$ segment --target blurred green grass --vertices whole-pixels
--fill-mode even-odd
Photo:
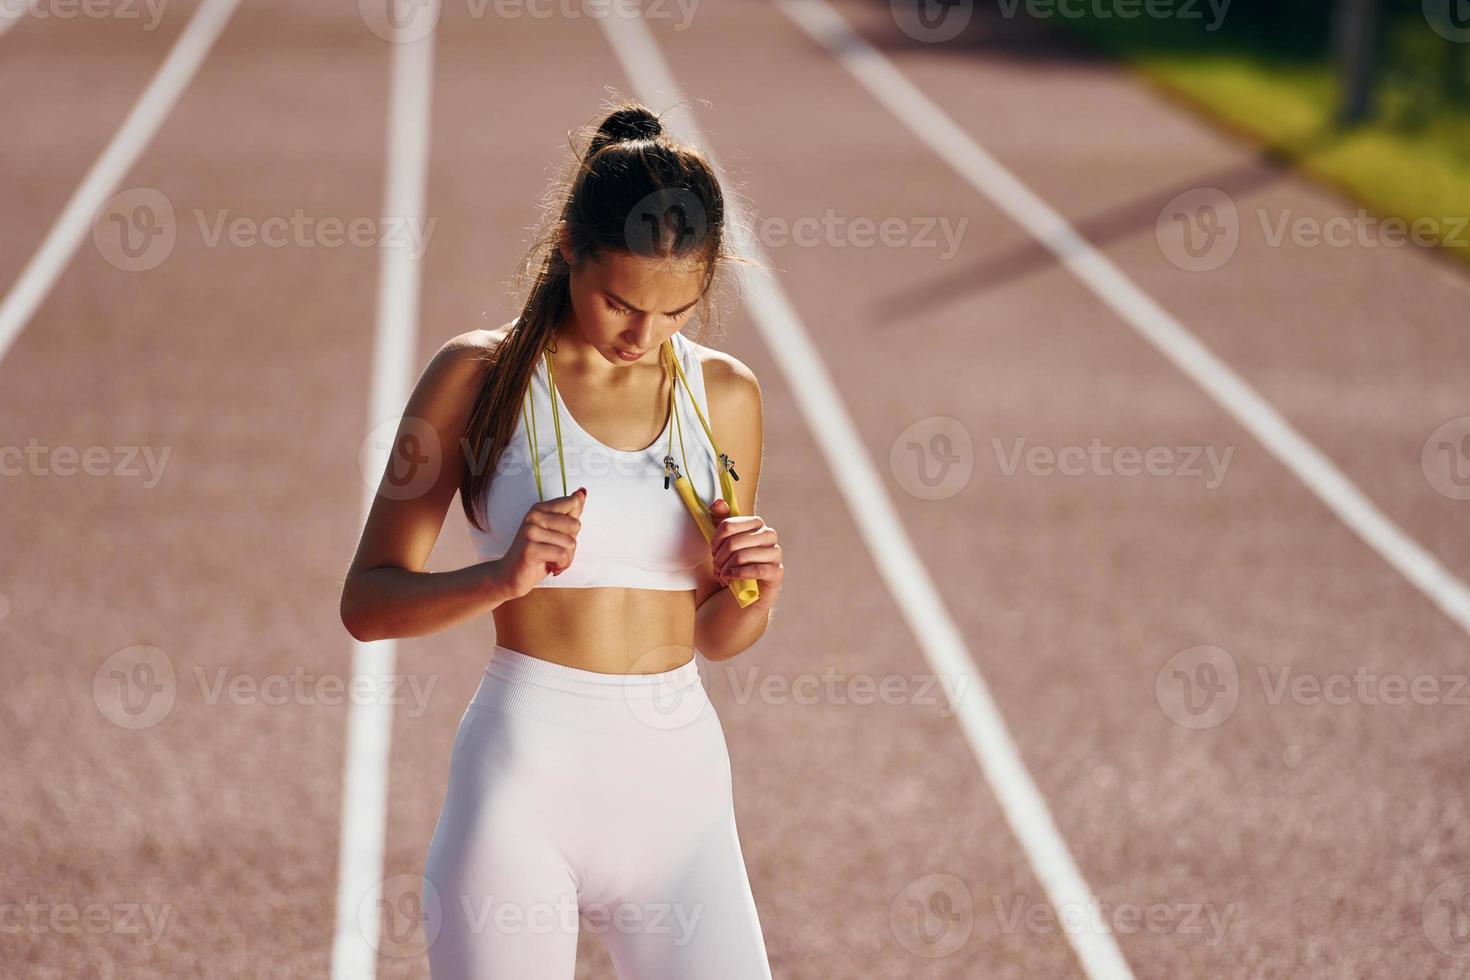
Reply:
[[[1157,86],[1177,95],[1228,128],[1259,143],[1274,156],[1335,187],[1373,213],[1410,222],[1423,218],[1442,247],[1460,259],[1470,261],[1470,45],[1451,43],[1433,32],[1425,21],[1400,8],[1389,12],[1378,76],[1376,113],[1371,121],[1347,129],[1336,124],[1339,79],[1329,51],[1326,3],[1317,22],[1270,23],[1269,19],[1227,18],[1216,32],[1197,22],[1163,19],[1069,18],[1062,22],[1076,35],[1129,65]]]

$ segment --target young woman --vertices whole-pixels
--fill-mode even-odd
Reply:
[[[361,640],[423,635],[492,611],[498,641],[452,746],[448,792],[426,859],[423,906],[433,980],[572,978],[580,921],[597,927],[623,980],[757,980],[771,976],[735,825],[729,761],[722,728],[698,675],[694,649],[719,662],[748,649],[766,630],[784,578],[777,533],[754,513],[763,443],[760,389],[742,362],[684,338],[682,329],[709,306],[712,286],[730,263],[724,198],[708,160],[695,148],[670,140],[648,108],[626,102],[607,115],[553,191],[554,223],[531,250],[526,268],[536,273],[519,317],[504,327],[456,336],[434,356],[409,400],[394,450],[343,587],[342,621]],[[423,571],[455,489],[459,489],[480,563],[442,574]],[[687,478],[717,526],[708,542],[672,477]],[[721,470],[730,471],[738,517],[721,497]]]

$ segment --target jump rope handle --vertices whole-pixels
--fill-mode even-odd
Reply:
[[[672,475],[675,489],[699,527],[707,543],[711,541],[715,531],[713,518],[698,497],[690,481],[679,469],[671,456],[667,456],[665,486]],[[740,516],[740,511],[733,482],[738,479],[732,460],[715,446],[713,433],[701,413],[699,417],[718,459],[718,474],[721,494],[729,508],[730,516]],[[727,584],[739,606],[743,609],[759,599],[758,581],[751,579],[734,579]],[[681,382],[688,386],[671,345],[665,351],[666,369],[670,364]],[[670,415],[674,416],[675,386],[670,391]],[[693,405],[698,413],[697,402]],[[671,447],[673,434],[671,430]]]
[[[730,582],[729,587],[742,609],[759,599],[758,581],[751,579],[737,579]],[[723,496],[730,510],[730,516],[740,516],[740,511],[736,495],[730,475],[733,471],[733,467],[728,470],[722,466],[719,474]]]
[[[715,530],[713,519],[696,497],[689,479],[680,472],[674,480],[674,487],[690,512],[694,517],[707,543],[712,540]],[[758,582],[751,579],[734,579],[727,585],[741,608],[747,607],[759,598]],[[737,516],[739,512],[729,479],[722,469],[721,474],[722,492],[733,516]]]

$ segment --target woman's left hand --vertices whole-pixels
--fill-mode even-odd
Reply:
[[[784,572],[777,532],[756,515],[730,516],[729,507],[724,498],[716,498],[710,510],[717,529],[709,542],[715,575],[723,588],[736,579],[753,579],[759,582],[759,599],[751,606],[766,607],[773,605],[781,589]]]

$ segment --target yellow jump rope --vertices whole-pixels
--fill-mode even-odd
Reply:
[[[669,414],[674,424],[670,426],[668,451],[664,457],[665,474],[664,485],[667,490],[672,479],[675,490],[696,522],[707,543],[713,538],[715,522],[709,508],[700,497],[689,479],[683,473],[672,455],[674,432],[678,430],[681,459],[688,470],[681,419],[675,410],[675,385],[671,378],[669,396]],[[695,398],[669,339],[661,345],[660,353],[667,375],[671,366],[684,388],[720,464],[718,472],[721,495],[728,505],[731,517],[740,515],[734,484],[739,478],[731,458],[720,450],[713,433]],[[564,496],[567,488],[558,403],[551,358],[544,348],[542,354],[546,364]],[[533,468],[539,499],[544,500],[535,432],[534,400],[528,391],[527,398],[530,409],[526,424],[528,438],[536,464]],[[742,609],[759,599],[758,582],[751,579],[735,579],[728,586]]]

